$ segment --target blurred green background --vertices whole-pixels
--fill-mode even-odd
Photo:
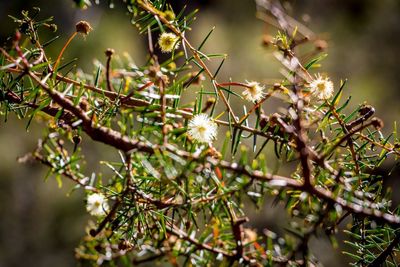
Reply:
[[[85,212],[83,194],[80,190],[68,195],[72,185],[66,182],[61,190],[52,179],[43,182],[47,169],[37,164],[18,164],[15,158],[33,150],[42,133],[41,124],[35,124],[27,133],[25,129],[26,121],[19,121],[13,116],[9,116],[7,123],[0,121],[0,267],[17,266],[75,266],[74,249],[83,235],[86,223],[90,218]],[[319,1],[290,1],[287,6],[293,16],[307,25],[322,38],[328,41],[328,58],[324,60],[321,71],[328,72],[337,87],[341,79],[349,79],[345,94],[353,96],[352,104],[356,105],[366,101],[377,108],[377,115],[386,121],[386,131],[390,131],[392,122],[400,116],[400,106],[396,104],[400,98],[400,77],[398,61],[400,57],[400,0],[331,0]],[[114,48],[117,54],[129,53],[138,65],[144,62],[145,40],[130,23],[124,8],[117,2],[114,9],[108,9],[105,5],[95,6],[86,10],[75,9],[72,0],[47,1],[43,0],[0,0],[0,44],[4,43],[13,32],[14,24],[7,15],[18,16],[21,9],[30,10],[34,5],[41,8],[41,19],[54,15],[60,37],[49,49],[50,55],[55,58],[64,42],[74,30],[75,23],[82,19],[89,21],[95,30],[85,39],[77,37],[64,55],[66,59],[78,58],[77,65],[86,72],[92,73],[94,58],[104,62],[104,52],[106,48]],[[200,12],[189,38],[198,44],[215,24],[216,28],[206,47],[207,52],[220,52],[229,54],[220,79],[231,78],[235,81],[251,80],[266,81],[271,78],[281,78],[279,72],[280,66],[268,49],[262,46],[262,34],[275,34],[275,29],[266,26],[255,17],[255,5],[253,1],[231,0],[188,1],[173,0],[179,4],[189,4],[189,8],[200,7]],[[253,226],[261,228],[268,225],[273,231],[286,225],[276,223],[287,221],[288,217],[268,202],[262,212],[250,212],[254,221]],[[325,238],[312,240],[314,250],[325,266],[342,266],[348,261],[338,250],[334,250]],[[115,152],[103,145],[95,144],[85,140],[86,158],[91,170],[98,170],[97,158],[116,157]]]

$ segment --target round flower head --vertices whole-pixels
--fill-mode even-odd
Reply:
[[[76,32],[80,33],[84,35],[88,35],[91,30],[92,32],[92,28],[90,24],[86,21],[79,21],[76,25]]]
[[[263,98],[264,94],[264,86],[261,86],[258,82],[252,81],[251,82],[247,82],[246,86],[247,86],[245,90],[244,90],[242,94],[246,100],[253,102],[257,102],[261,100]]]
[[[332,81],[330,81],[329,77],[323,77],[319,74],[317,74],[315,79],[310,83],[310,92],[316,97],[322,100],[328,99],[333,96],[333,92],[334,90]]]
[[[109,208],[106,198],[103,194],[97,193],[96,193],[89,195],[87,198],[87,203],[86,208],[89,213],[94,216],[102,216],[106,215],[106,212],[108,212]]]
[[[165,53],[170,52],[175,48],[175,49],[179,47],[179,39],[176,35],[172,33],[168,33],[164,32],[159,37],[158,43],[161,49],[161,51]]]
[[[208,143],[215,139],[217,134],[217,124],[211,120],[211,118],[206,114],[197,114],[189,121],[188,128],[188,133],[191,137],[199,142]]]

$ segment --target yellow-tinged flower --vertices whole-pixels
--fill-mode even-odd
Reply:
[[[173,21],[175,18],[175,13],[171,10],[166,10],[165,12],[164,10],[164,15],[165,19],[167,19],[169,21]]]
[[[169,33],[163,32],[159,37],[158,43],[160,47],[162,52],[166,53],[170,52],[174,49],[177,49],[179,46],[179,37],[178,37],[173,33]]]
[[[310,90],[311,94],[318,98],[322,100],[328,99],[332,97],[334,91],[334,87],[332,81],[330,81],[329,77],[323,77],[319,74],[317,74],[315,79],[310,83]]]
[[[188,128],[188,133],[191,137],[199,142],[206,143],[208,143],[212,141],[216,138],[217,132],[217,124],[211,120],[211,118],[206,114],[197,114],[189,121]]]
[[[263,98],[264,94],[264,86],[261,86],[258,82],[254,81],[250,81],[252,82],[247,82],[246,87],[242,94],[246,100],[247,100],[251,102],[255,102],[255,103],[259,101]]]
[[[86,208],[89,213],[94,216],[104,216],[109,210],[109,206],[106,198],[103,194],[97,193],[93,193],[95,194],[90,194],[87,198],[87,203]]]

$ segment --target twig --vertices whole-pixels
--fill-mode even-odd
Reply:
[[[343,132],[347,135],[352,128],[353,127],[348,127],[350,126],[348,124],[347,126],[337,113],[336,108],[327,101],[329,108],[332,113],[342,128]],[[360,169],[355,151],[354,147],[354,143],[352,138],[350,136],[347,141],[353,161],[355,165],[355,170],[356,174],[359,174],[360,170]],[[355,122],[353,128],[356,125]]]
[[[126,136],[122,135],[121,133],[106,127],[102,126],[96,126],[83,110],[75,106],[70,100],[66,98],[58,92],[53,90],[49,88],[47,84],[43,83],[32,71],[28,71],[28,75],[42,87],[50,96],[55,102],[78,117],[82,122],[82,128],[93,140],[101,142],[112,146],[123,151],[139,150],[140,151],[153,153],[153,148],[149,146],[138,140],[132,140]]]
[[[330,147],[328,151],[323,154],[324,155],[319,156],[319,159],[322,161],[326,158],[339,146],[344,142],[348,140],[356,133],[361,131],[366,128],[370,127],[371,125],[375,125],[376,122],[373,120],[369,122],[356,128],[353,128],[349,131],[337,141],[334,145]]]
[[[111,63],[112,55],[114,54],[114,50],[109,48],[109,49],[106,50],[105,54],[107,58],[106,67],[106,82],[108,91],[112,92],[116,92],[115,91],[111,82]]]
[[[384,262],[385,264],[386,259],[392,252],[395,247],[399,244],[400,240],[400,233],[397,233],[395,237],[385,249],[380,253],[378,257],[373,260],[367,267],[378,267],[383,266]]]
[[[173,225],[168,225],[170,226],[166,227],[167,232],[178,237],[179,238],[187,241],[196,246],[197,248],[209,251],[216,254],[221,254],[226,257],[229,258],[233,258],[235,254],[232,254],[222,249],[215,247],[213,247],[209,245],[199,241],[196,239],[191,237],[186,233],[175,226]]]

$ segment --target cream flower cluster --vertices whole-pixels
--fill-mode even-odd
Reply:
[[[311,94],[318,98],[322,100],[324,100],[328,99],[332,97],[334,91],[334,87],[332,81],[330,81],[329,77],[323,77],[319,74],[317,74],[315,79],[311,82],[310,83],[310,90]]]
[[[207,114],[197,114],[189,121],[188,126],[188,132],[189,136],[196,140],[196,141],[204,143],[208,143],[212,141],[216,138],[217,132],[217,124],[214,122],[212,120]]]
[[[164,32],[159,36],[158,43],[162,52],[165,53],[172,52],[173,49],[177,49],[179,46],[179,37],[178,37],[173,33],[168,33]]]
[[[90,194],[87,198],[87,203],[86,208],[89,213],[90,214],[94,216],[104,216],[109,210],[109,206],[106,198],[103,194],[97,193],[93,193],[95,194]]]
[[[264,86],[261,86],[258,82],[252,81],[251,82],[247,82],[246,87],[246,88],[242,93],[242,94],[246,100],[250,101],[255,103],[261,100],[264,96]]]

